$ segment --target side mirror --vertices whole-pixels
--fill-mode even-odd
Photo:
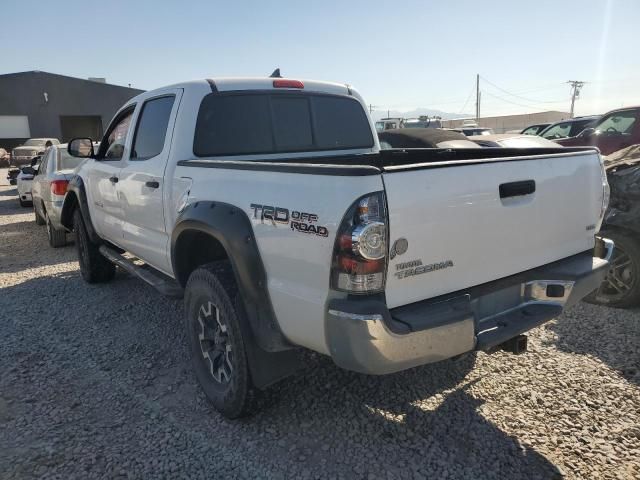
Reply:
[[[40,160],[42,158],[39,156],[35,156],[37,157],[32,158],[30,162],[30,166],[32,167],[36,165]]]
[[[94,158],[95,154],[93,145],[93,141],[89,138],[74,138],[68,143],[67,150],[70,155],[74,157],[83,158]]]
[[[591,127],[587,128],[586,128],[581,132],[578,135],[579,138],[583,138],[591,136],[595,131],[595,129]]]

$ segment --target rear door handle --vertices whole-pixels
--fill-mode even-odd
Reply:
[[[145,181],[145,186],[154,189],[159,188],[159,182],[157,181],[147,181],[146,183]]]
[[[510,197],[526,195],[534,193],[536,189],[535,180],[526,180],[524,181],[520,181],[501,184],[500,183],[499,188],[500,198],[506,198]]]
[[[110,182],[113,184],[118,183],[118,177],[114,176],[113,176],[109,178]]]

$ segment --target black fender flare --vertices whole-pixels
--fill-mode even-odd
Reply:
[[[67,193],[65,196],[61,213],[61,224],[69,231],[73,231],[73,213],[75,208],[79,208],[90,239],[93,243],[100,243],[101,241],[93,225],[91,220],[85,186],[82,178],[78,175],[73,175],[67,187]]]
[[[186,286],[187,276],[182,271],[181,266],[177,264],[179,256],[175,250],[181,234],[186,231],[199,231],[212,237],[222,245],[231,263],[244,305],[250,328],[258,346],[267,352],[275,352],[289,350],[292,346],[285,337],[278,324],[270,298],[267,285],[267,275],[256,242],[251,223],[247,214],[241,209],[227,203],[210,201],[200,201],[192,203],[179,215],[171,237],[171,259],[174,276],[182,286]]]

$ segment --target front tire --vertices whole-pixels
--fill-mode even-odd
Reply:
[[[32,202],[28,201],[24,201],[20,196],[19,199],[19,203],[21,207],[28,207],[32,205]]]
[[[65,230],[56,229],[52,224],[50,219],[47,214],[46,220],[46,224],[47,234],[50,246],[54,248],[59,248],[65,246],[67,243]]]
[[[640,246],[637,240],[625,233],[614,231],[603,234],[615,242],[614,252],[610,262],[610,266],[605,279],[598,289],[586,297],[585,301],[602,305],[621,308],[631,307],[640,304]]]
[[[75,242],[77,249],[81,275],[87,283],[100,283],[110,281],[115,276],[116,267],[103,256],[99,252],[98,245],[94,244],[90,239],[80,210],[76,209],[74,213],[73,220],[75,238]]]
[[[198,380],[207,398],[219,412],[227,418],[232,419],[247,415],[252,409],[256,391],[251,380],[246,352],[247,346],[240,323],[244,321],[244,312],[231,266],[228,261],[220,261],[201,266],[190,275],[185,291],[186,329],[193,366]]]

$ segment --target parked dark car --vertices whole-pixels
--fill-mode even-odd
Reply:
[[[585,129],[581,134],[576,137],[558,140],[557,143],[567,146],[594,146],[598,147],[603,155],[608,155],[628,147],[635,145],[640,144],[640,106],[636,106],[614,110],[604,115],[595,126]]]
[[[598,116],[590,116],[578,117],[558,122],[551,125],[546,128],[537,135],[550,140],[554,140],[578,136],[582,132],[587,128],[592,127],[597,123],[601,116],[597,115]]]
[[[610,186],[610,201],[601,230],[603,236],[615,241],[615,247],[608,274],[598,290],[585,299],[590,302],[616,307],[630,307],[640,305],[640,144],[619,151],[604,158],[608,181]]]
[[[550,123],[539,123],[541,124],[537,124],[531,125],[527,127],[520,132],[521,134],[532,135],[538,135],[546,128],[552,124]]]
[[[424,128],[404,128],[400,129],[387,130],[378,134],[381,149],[406,148],[478,148],[478,145],[468,140],[467,137],[460,133],[452,130]]]

